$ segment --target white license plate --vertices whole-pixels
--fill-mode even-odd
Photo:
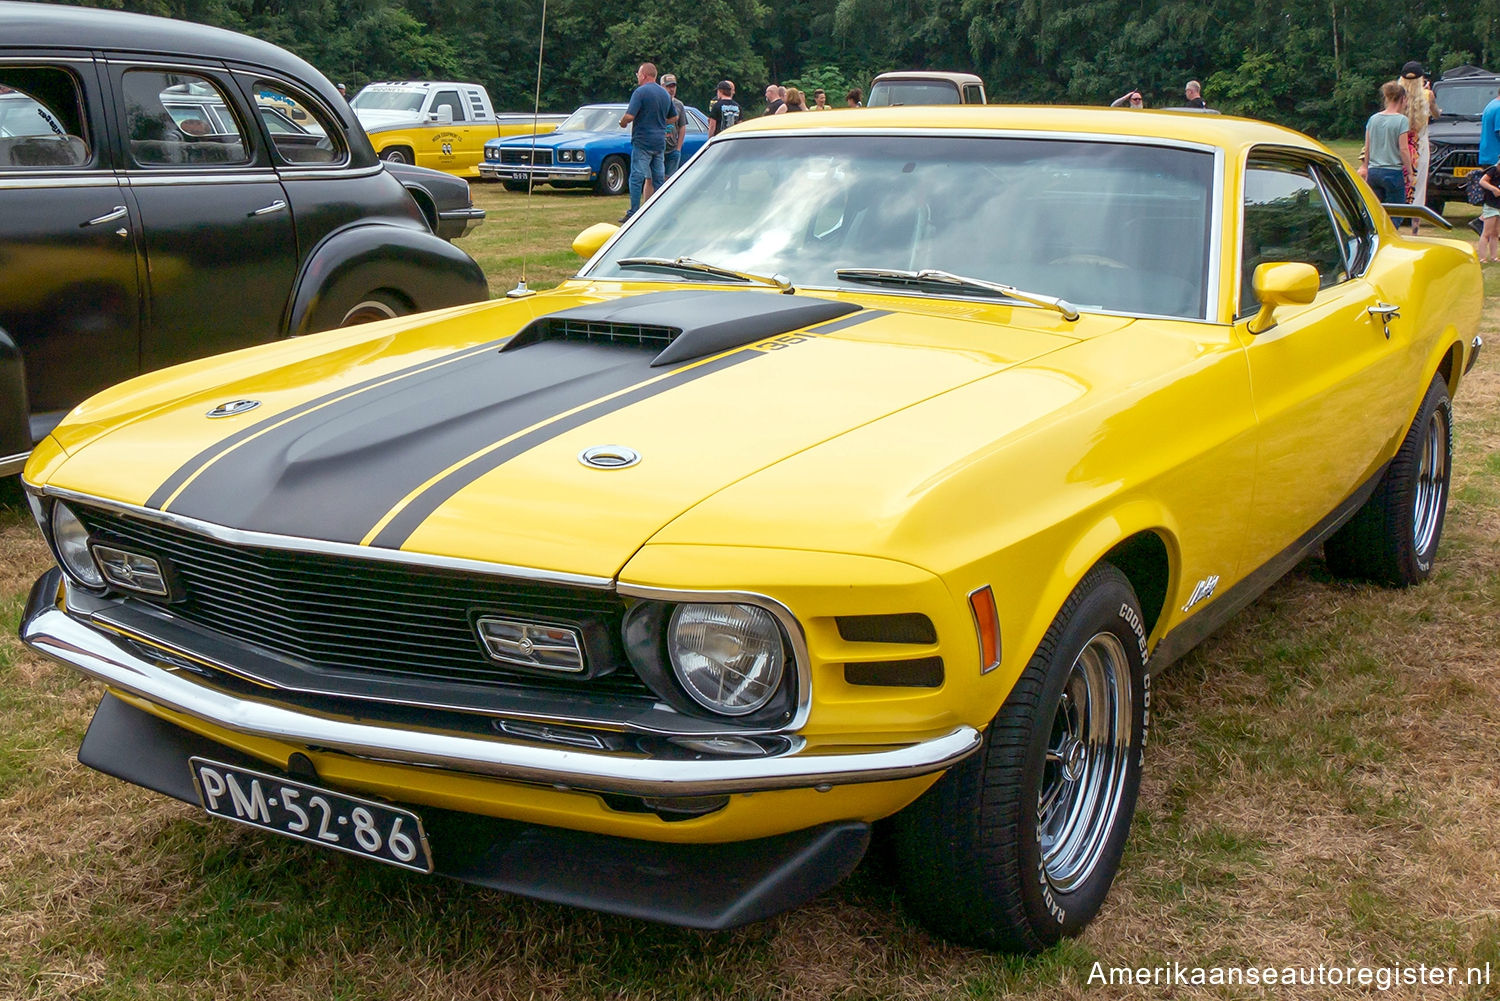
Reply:
[[[429,873],[433,870],[430,851],[420,818],[410,811],[256,771],[195,757],[189,761],[202,806],[212,815],[403,868]]]
[[[529,174],[525,172],[514,172],[510,175],[513,180],[528,180]]]

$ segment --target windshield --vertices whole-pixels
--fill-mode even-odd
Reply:
[[[367,86],[357,94],[351,103],[352,107],[359,110],[399,111],[415,113],[420,112],[425,96],[425,92],[400,89],[375,89]]]
[[[867,103],[868,107],[907,105],[961,104],[957,85],[947,81],[878,81],[872,85]]]
[[[1433,87],[1437,103],[1443,115],[1477,117],[1481,116],[1487,104],[1497,96],[1497,85],[1494,80],[1482,82],[1463,83],[1438,81]]]
[[[587,107],[578,109],[557,128],[558,132],[627,132],[629,127],[620,127],[618,123],[626,109],[622,107]]]
[[[797,287],[872,288],[836,277],[840,268],[937,269],[1066,299],[1078,306],[1131,313],[1203,318],[1206,310],[1214,158],[1207,152],[1105,141],[915,136],[751,136],[709,145],[619,238],[589,276],[647,278],[643,273],[614,263],[632,257],[688,258],[759,275],[785,274]],[[981,293],[932,288],[922,294],[949,296]],[[716,281],[684,274],[683,280]]]

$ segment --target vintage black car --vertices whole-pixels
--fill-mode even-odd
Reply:
[[[142,15],[28,3],[0,3],[0,476],[18,471],[32,445],[77,402],[116,382],[155,368],[281,337],[487,298],[485,278],[472,258],[438,237],[402,182],[385,170],[340,94],[315,68],[279,48],[232,32]],[[269,130],[259,109],[269,105],[306,124],[304,135],[289,137]],[[203,113],[207,103],[225,108],[224,115]]]

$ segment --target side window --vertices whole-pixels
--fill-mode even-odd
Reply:
[[[694,109],[687,109],[686,118],[687,119],[686,130],[689,133],[706,133],[707,129],[704,120],[699,118]]]
[[[197,74],[151,69],[134,69],[124,72],[125,134],[129,156],[135,167],[182,166],[222,166],[248,163],[251,159],[250,149],[232,104],[215,83]]]
[[[444,107],[451,109],[453,123],[467,121],[462,103],[457,92],[449,90],[437,93],[431,107],[431,112],[435,112]]]
[[[970,84],[964,86],[964,91],[963,102],[969,104],[983,104],[984,100],[981,88],[978,85]]]
[[[1351,276],[1361,275],[1368,268],[1374,248],[1376,231],[1367,209],[1343,166],[1319,163],[1315,169],[1321,179],[1332,210],[1333,219],[1343,246],[1346,269]]]
[[[343,133],[325,109],[301,92],[276,81],[260,79],[251,86],[257,112],[270,135],[272,146],[278,160],[291,165],[340,165],[346,163],[349,157]]]
[[[1320,287],[1328,287],[1347,279],[1340,240],[1335,232],[1322,190],[1306,166],[1269,161],[1249,163],[1245,176],[1244,223],[1242,242],[1240,316],[1255,312],[1259,305],[1251,280],[1258,264],[1276,262],[1301,262],[1313,265],[1320,275]]]
[[[88,141],[80,87],[74,75],[66,69],[32,65],[12,66],[0,65],[0,170],[65,168],[86,166],[92,159],[92,149]]]

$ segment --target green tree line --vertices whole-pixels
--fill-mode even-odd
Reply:
[[[1178,105],[1187,79],[1200,79],[1211,106],[1331,137],[1357,134],[1378,103],[1376,89],[1408,60],[1419,60],[1435,73],[1463,63],[1492,64],[1500,50],[1500,0],[1415,4],[1393,0],[1221,0],[1212,4],[1174,0],[837,0],[701,0],[689,6],[630,0],[548,0],[543,34],[541,0],[83,0],[88,4],[180,18],[239,30],[291,49],[352,90],[372,79],[435,78],[471,80],[486,84],[500,109],[530,108],[537,79],[538,41],[545,38],[540,97],[543,110],[565,111],[585,102],[623,99],[634,84],[634,67],[647,59],[680,77],[680,97],[703,107],[721,77],[736,80],[742,102],[756,109],[766,82],[829,90],[831,104],[884,69],[970,69],[984,77],[992,102],[1103,104],[1130,89],[1142,90],[1149,107]]]

